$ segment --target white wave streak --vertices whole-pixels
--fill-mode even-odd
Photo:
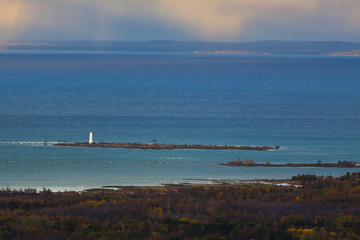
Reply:
[[[2,141],[4,142],[0,142],[0,145],[5,145],[24,146],[43,146],[47,145],[50,146],[59,142],[51,141],[44,141],[40,142],[36,141]]]

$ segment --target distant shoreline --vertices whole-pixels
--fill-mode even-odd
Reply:
[[[225,163],[219,163],[219,165],[233,166],[237,166],[258,167],[322,167],[343,168],[360,168],[360,163],[356,162],[343,161],[339,161],[336,163],[323,163],[320,161],[316,163],[295,163],[277,164],[273,164],[268,162],[266,163],[256,163],[251,159],[245,159],[241,160],[239,159],[236,161]]]
[[[264,55],[279,54],[276,52],[267,51],[261,50],[262,51],[254,50],[240,50],[234,49],[236,50],[217,50],[209,51],[197,50],[192,53],[197,54],[224,54],[229,55],[227,54],[234,55]],[[337,51],[320,54],[320,55],[327,56],[350,56],[355,57],[360,56],[360,50],[351,50],[349,51]]]
[[[341,56],[360,56],[360,43],[356,42],[328,41],[263,41],[241,42],[216,42],[182,41],[168,41],[164,40],[152,41],[53,41],[6,40],[0,40],[0,50],[6,49],[29,50],[49,50],[72,51],[117,51],[130,53],[131,52],[191,53],[244,54],[266,54],[287,55],[291,54],[300,55]]]
[[[123,143],[125,142],[117,143],[106,143],[102,142],[90,144],[86,142],[82,143],[57,143],[52,145],[56,146],[77,147],[90,147],[113,148],[118,148],[141,149],[149,149],[156,150],[169,149],[167,150],[176,149],[193,149],[216,150],[249,150],[258,151],[277,150],[281,147],[277,144],[275,147],[269,146],[241,146],[219,145],[213,145],[191,144],[169,144],[147,143]]]

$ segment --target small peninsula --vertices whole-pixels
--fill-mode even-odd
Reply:
[[[57,143],[52,145],[56,146],[77,147],[91,147],[112,148],[116,148],[149,149],[157,150],[166,149],[192,149],[215,150],[249,150],[258,151],[277,150],[281,147],[277,144],[275,147],[269,146],[241,146],[219,145],[213,145],[191,144],[170,144],[148,143],[127,143],[123,142],[117,143],[107,143],[103,142],[95,143],[81,142],[83,143]]]
[[[239,157],[236,161],[225,163],[219,163],[219,165],[233,166],[237,166],[264,167],[323,167],[344,168],[360,168],[360,163],[358,162],[346,161],[339,161],[336,163],[321,163],[323,162],[319,161],[316,163],[296,163],[276,164],[272,164],[268,162],[266,163],[257,163],[252,159],[245,159],[241,160]]]

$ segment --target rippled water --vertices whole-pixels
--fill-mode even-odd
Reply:
[[[0,53],[0,187],[22,188],[33,187],[47,187],[57,190],[76,190],[107,185],[155,185],[184,182],[190,179],[227,179],[288,178],[299,173],[308,173],[339,176],[352,169],[232,167],[217,165],[221,162],[234,161],[238,158],[252,158],[257,162],[285,163],[290,162],[336,162],[340,160],[360,161],[360,72],[360,58],[345,57],[245,56],[219,55],[116,53],[38,53]],[[281,150],[264,152],[246,151],[103,149],[53,147],[52,143],[63,142],[87,141],[90,129],[94,134],[94,141],[117,142],[151,142],[154,138],[160,143],[174,143],[236,145],[281,145]]]

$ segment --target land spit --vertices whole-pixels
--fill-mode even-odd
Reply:
[[[57,143],[52,145],[56,146],[79,147],[90,147],[113,148],[123,148],[146,149],[151,149],[155,150],[168,149],[194,149],[217,150],[249,150],[258,151],[277,150],[281,147],[277,145],[276,147],[268,146],[240,146],[218,145],[213,145],[191,144],[170,144],[148,143],[103,143],[105,142],[93,143],[84,142],[82,143]]]
[[[320,161],[316,163],[295,163],[277,164],[273,164],[268,162],[266,163],[256,163],[251,159],[246,159],[242,160],[238,159],[237,161],[225,163],[219,163],[219,165],[234,166],[238,166],[259,167],[323,167],[344,168],[360,168],[360,164],[359,162],[347,161],[339,161],[336,163],[323,163]]]

